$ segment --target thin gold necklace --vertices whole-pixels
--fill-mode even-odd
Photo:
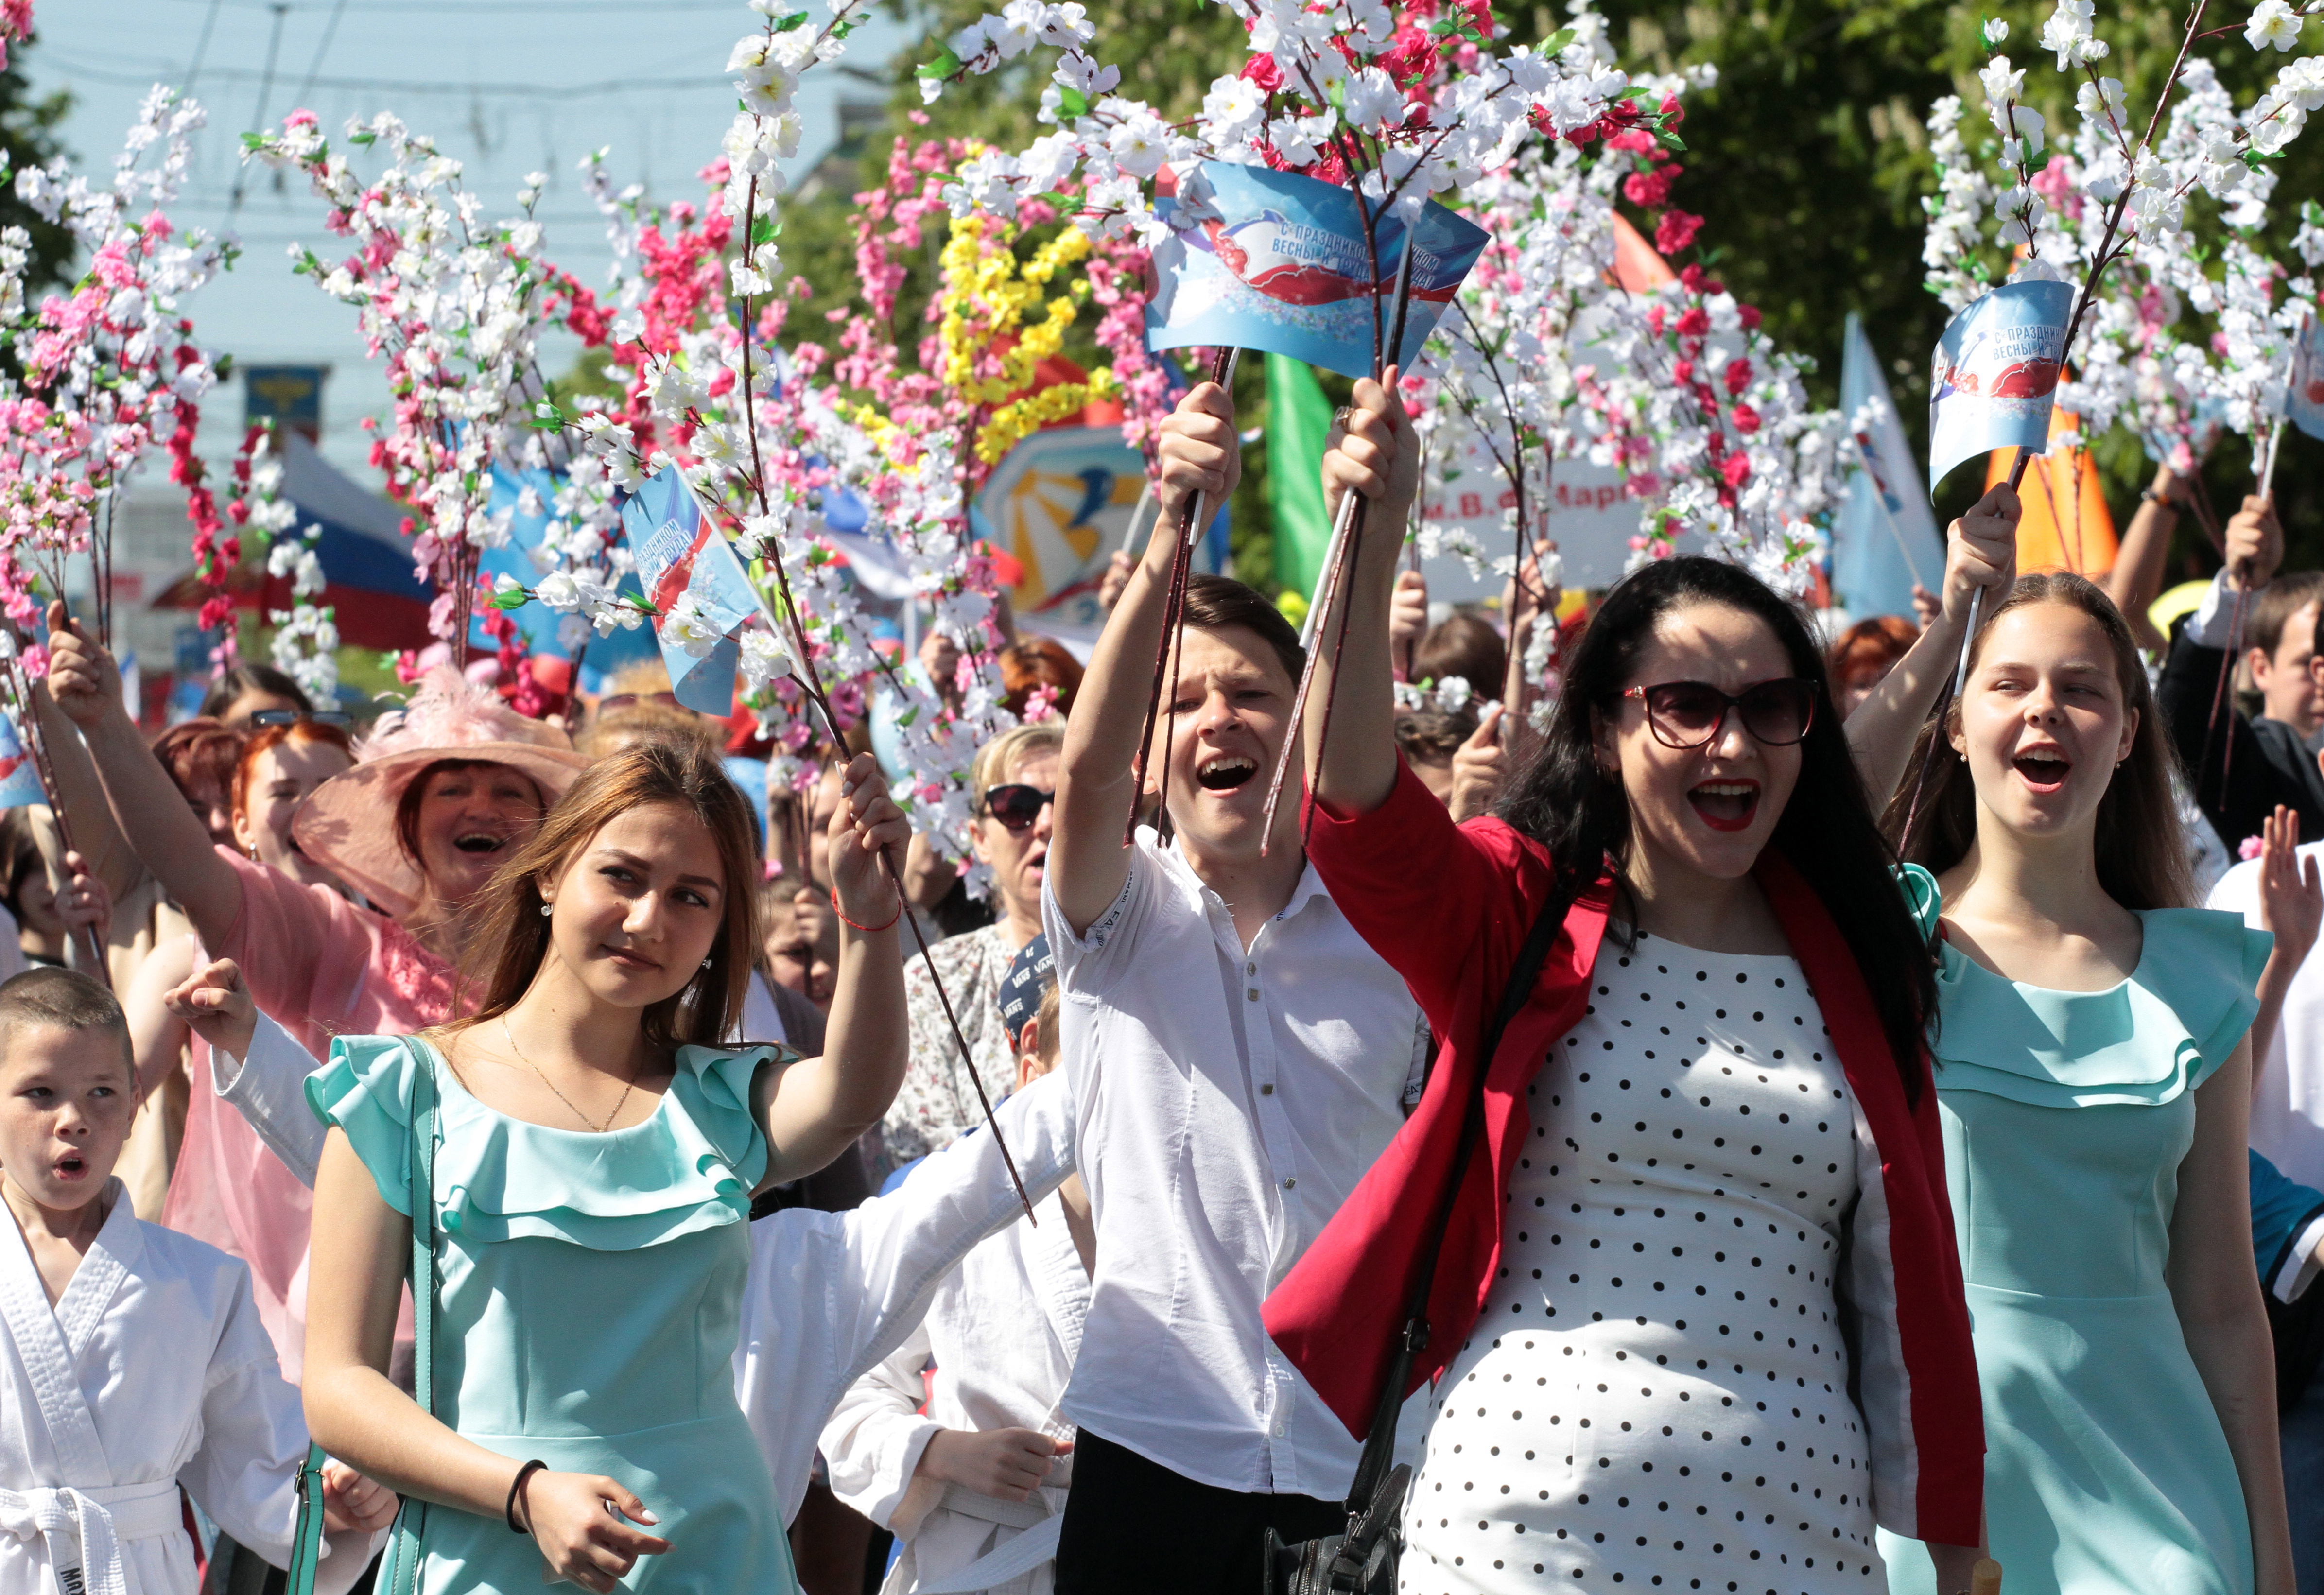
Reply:
[[[609,1133],[634,1087],[634,1076],[626,1085],[614,1108],[603,1125],[592,1120],[517,1046],[504,1012],[502,1020],[504,1037],[515,1056],[534,1073],[559,1101],[595,1133]]]

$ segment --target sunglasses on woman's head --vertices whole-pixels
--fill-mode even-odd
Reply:
[[[1730,710],[1738,714],[1746,731],[1757,742],[1769,746],[1794,746],[1805,738],[1812,721],[1816,692],[1811,681],[1787,677],[1758,683],[1734,696],[1703,682],[1686,681],[1627,688],[1621,696],[1643,701],[1650,730],[1664,745],[1684,751],[1706,745],[1719,734]]]
[[[1011,832],[1023,832],[1032,827],[1038,818],[1041,809],[1054,801],[1055,794],[1025,784],[1010,783],[989,788],[985,799],[986,811]]]
[[[249,718],[253,727],[291,724],[303,720],[320,724],[345,727],[352,724],[352,715],[340,710],[308,711],[279,709],[265,709],[253,712]]]

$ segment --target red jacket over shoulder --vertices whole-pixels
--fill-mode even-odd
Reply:
[[[1351,817],[1316,803],[1309,854],[1337,905],[1369,943],[1405,977],[1441,1043],[1437,1063],[1416,1112],[1265,1305],[1269,1335],[1353,1434],[1367,1431],[1412,1290],[1480,1064],[1475,1056],[1526,937],[1554,884],[1546,849],[1495,818],[1458,826],[1407,768],[1393,792],[1378,811]],[[1851,1352],[1854,1396],[1866,1418],[1877,1521],[1895,1534],[1961,1546],[1979,1543],[1984,1467],[1979,1388],[1948,1195],[1936,1091],[1923,1052],[1917,1108],[1910,1106],[1863,975],[1825,908],[1789,863],[1770,851],[1756,872],[1817,1000],[1856,1103],[1860,1195],[1849,1219],[1839,1291]],[[1431,1293],[1429,1342],[1416,1360],[1414,1387],[1444,1369],[1481,1313],[1499,1266],[1503,1191],[1530,1127],[1524,1094],[1552,1046],[1582,1014],[1612,896],[1608,875],[1573,904],[1526,1006],[1513,1018],[1484,1074],[1486,1158],[1471,1158],[1453,1209]]]

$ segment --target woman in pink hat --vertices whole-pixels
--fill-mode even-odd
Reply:
[[[448,1018],[455,982],[455,919],[500,862],[533,834],[545,810],[586,765],[559,730],[522,717],[447,668],[430,673],[408,705],[357,744],[355,767],[321,784],[299,809],[290,830],[295,848],[363,896],[367,907],[212,843],[148,751],[124,708],[112,657],[60,612],[52,613],[51,693],[81,729],[120,827],[185,913],[210,956],[234,958],[244,970],[258,1005],[320,1056],[337,1034],[409,1033]]]

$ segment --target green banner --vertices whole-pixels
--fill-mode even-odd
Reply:
[[[1305,364],[1277,354],[1266,355],[1268,409],[1268,500],[1274,521],[1275,578],[1284,586],[1311,600],[1325,558],[1331,530],[1320,474],[1333,411],[1313,370]]]

